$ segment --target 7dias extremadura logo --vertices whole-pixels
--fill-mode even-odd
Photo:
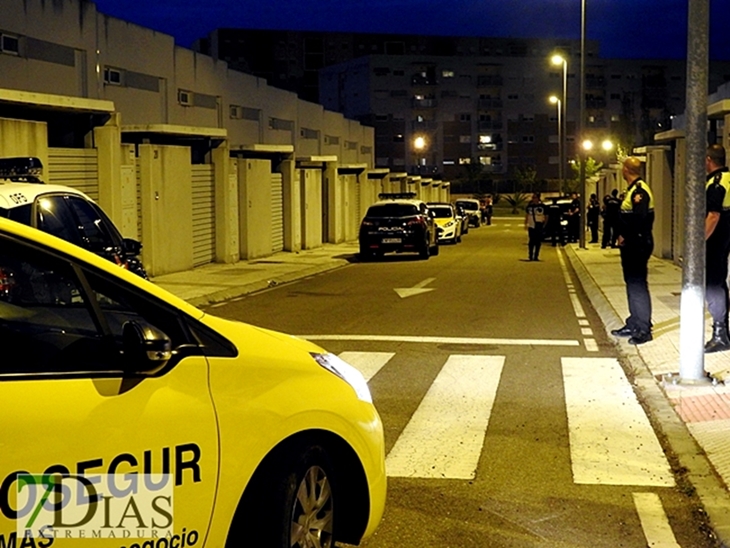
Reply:
[[[168,474],[141,474],[77,475],[21,474],[17,476],[17,537],[101,539],[157,539],[174,536],[173,525],[173,477]]]

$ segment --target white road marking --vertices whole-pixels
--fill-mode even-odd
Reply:
[[[633,493],[634,502],[641,524],[647,542],[647,546],[651,548],[680,548],[673,533],[660,499],[658,495],[654,493]]]
[[[592,329],[583,327],[582,329],[581,327],[581,334],[585,336],[589,336],[593,335]]]
[[[590,324],[590,322],[586,319],[579,319],[579,325],[584,326],[589,326]]]
[[[659,486],[674,486],[674,480],[668,463],[654,432],[627,379],[617,360],[613,358],[561,358],[562,364],[569,432],[572,468],[575,483],[586,484]]]
[[[580,319],[581,318],[585,318],[585,313],[581,303],[576,293],[570,293],[569,296],[575,312],[576,317]]]
[[[364,352],[346,351],[339,354],[339,357],[356,368],[364,377],[367,382],[396,354],[388,352]]]
[[[394,291],[402,298],[408,297],[433,291],[433,288],[425,288],[425,286],[429,284],[435,280],[435,278],[428,278],[409,288],[394,288]]]
[[[385,342],[405,342],[439,344],[491,345],[530,346],[581,346],[578,340],[545,339],[515,339],[481,338],[440,337],[432,336],[397,336],[375,335],[349,335],[301,334],[297,337],[309,340],[324,341],[362,341]]]
[[[505,356],[481,356],[451,355],[386,458],[386,470],[389,476],[404,477],[470,479],[474,478],[495,396],[505,360]]]
[[[599,349],[596,341],[592,338],[588,338],[584,339],[584,344],[586,348],[587,351],[592,352],[597,352]]]

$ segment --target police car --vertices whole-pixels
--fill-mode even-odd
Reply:
[[[288,547],[333,546],[335,541],[357,544],[374,531],[383,513],[386,488],[383,428],[363,376],[345,362],[312,343],[288,335],[208,315],[149,282],[88,251],[39,230],[0,217],[0,346],[0,399],[5,410],[0,461],[0,546],[145,548],[249,546]]]
[[[66,186],[44,184],[40,178],[42,165],[38,157],[0,158],[0,216],[35,227],[90,250],[145,278],[147,274],[139,258],[143,246],[138,241],[123,237],[101,208],[82,192]]]

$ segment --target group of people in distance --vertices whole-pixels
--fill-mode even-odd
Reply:
[[[629,316],[623,326],[610,332],[617,337],[627,337],[630,344],[639,345],[653,340],[651,319],[652,307],[648,283],[648,262],[653,250],[654,198],[650,187],[643,179],[641,161],[635,157],[627,157],[622,164],[622,176],[628,187],[620,196],[616,188],[603,199],[602,209],[594,193],[586,209],[586,223],[592,233],[590,243],[598,243],[598,218],[603,215],[604,227],[601,248],[618,247],[629,306]],[[705,162],[707,177],[705,230],[706,252],[706,301],[713,322],[711,339],[705,343],[705,353],[730,350],[730,336],[728,332],[728,257],[730,253],[730,171],[726,165],[726,154],[723,145],[713,144],[707,148]],[[562,217],[556,198],[551,206],[546,206],[541,200],[540,193],[534,193],[526,208],[525,225],[529,235],[529,261],[537,261],[545,230]],[[568,241],[577,241],[579,235],[581,203],[574,193],[566,214],[568,218]],[[578,232],[571,224],[578,225]]]

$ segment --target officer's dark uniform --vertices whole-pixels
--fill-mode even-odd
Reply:
[[[629,343],[640,344],[651,339],[651,320],[652,308],[648,284],[648,262],[653,250],[653,239],[652,230],[654,219],[654,199],[649,187],[640,177],[630,185],[621,204],[618,227],[618,234],[624,239],[620,250],[621,262],[627,293],[630,314],[626,321],[625,327],[613,334],[631,336]]]
[[[713,319],[713,337],[705,347],[707,352],[726,350],[730,347],[728,339],[728,287],[727,283],[728,267],[728,255],[730,251],[730,173],[727,167],[723,167],[708,174],[706,188],[706,207],[708,213],[715,212],[720,214],[720,218],[713,232],[706,242],[706,298],[709,311]]]
[[[527,220],[529,240],[528,244],[529,260],[534,261],[539,260],[539,253],[543,238],[543,231],[547,215],[547,208],[543,202],[539,200],[538,204],[530,202],[526,207]]]
[[[619,214],[621,203],[615,195],[611,194],[607,199],[605,204],[604,219],[604,230],[602,242],[602,248],[611,247],[615,247],[617,236],[617,229]]]
[[[580,238],[580,226],[581,204],[580,199],[578,198],[572,200],[568,210],[572,213],[568,217],[568,238],[570,242],[578,242]]]
[[[551,239],[553,248],[559,242],[561,246],[565,244],[565,235],[561,226],[562,214],[561,208],[554,197],[552,203],[547,206],[547,210],[548,220],[546,230]]]

